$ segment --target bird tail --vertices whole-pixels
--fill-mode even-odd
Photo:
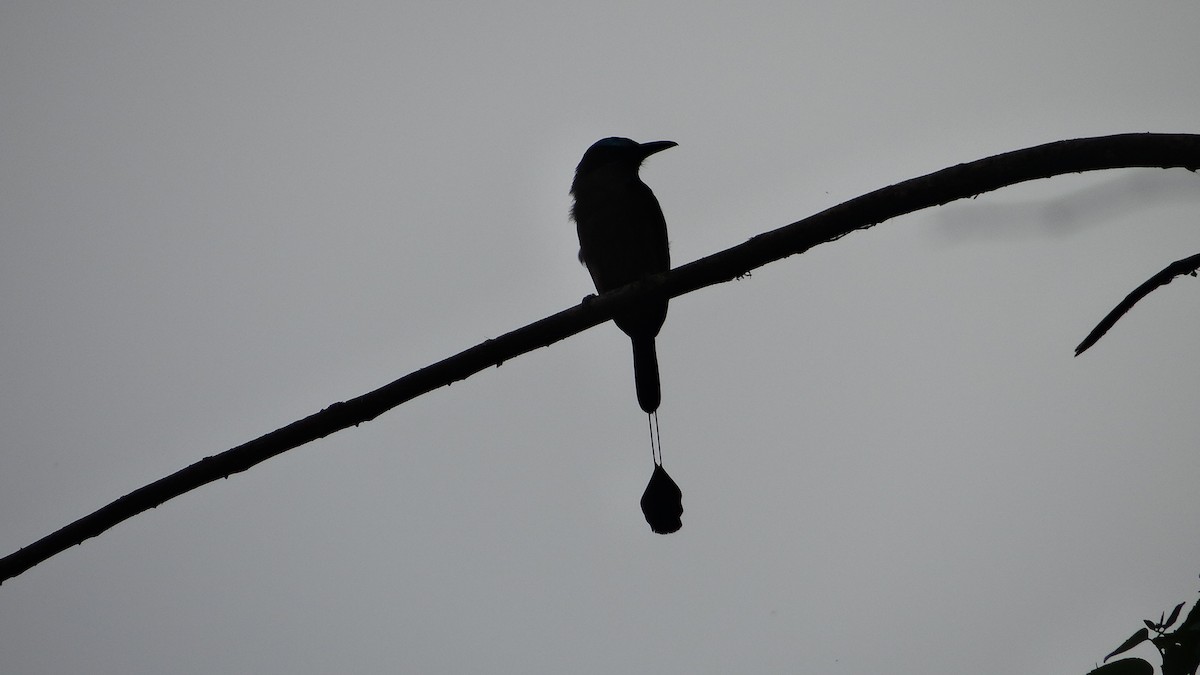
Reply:
[[[661,389],[654,337],[633,339],[633,353],[634,375],[637,396],[640,407],[647,413],[653,413],[659,407],[661,400]]]

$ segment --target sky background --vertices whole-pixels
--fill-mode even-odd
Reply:
[[[144,513],[0,586],[0,670],[6,673],[800,673],[1083,674],[1149,618],[1200,591],[1195,335],[1200,331],[1200,283],[1186,278],[1153,295],[1083,358],[1071,350],[1123,295],[1169,262],[1200,251],[1200,178],[1183,170],[1140,169],[1055,178],[898,219],[674,301],[659,340],[664,462],[684,491],[684,529],[671,537],[651,534],[637,504],[652,469],[643,416],[635,401],[628,339],[608,323]],[[1200,133],[1200,4],[1193,2],[568,2],[460,3],[14,2],[0,4],[0,554],[8,554],[149,481],[575,303],[592,291],[568,214],[571,175],[585,148],[605,135],[679,142],[642,169],[665,211],[677,266],[885,185],[984,156],[1065,138],[1145,131]]]

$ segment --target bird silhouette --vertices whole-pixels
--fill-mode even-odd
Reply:
[[[588,270],[599,294],[613,290],[671,268],[665,220],[658,200],[637,174],[641,165],[648,156],[678,145],[670,140],[638,143],[627,138],[611,137],[596,141],[584,154],[577,168],[571,189],[574,200],[572,216],[576,223],[580,246],[579,258]],[[632,341],[635,386],[639,405],[648,414],[654,413],[661,403],[661,390],[655,340],[666,318],[668,304],[666,299],[649,299],[616,315],[614,322]]]
[[[639,178],[639,167],[648,156],[677,145],[671,141],[657,141],[640,144],[627,138],[612,137],[598,140],[584,154],[577,168],[571,189],[574,200],[572,216],[576,223],[580,246],[579,258],[587,268],[599,293],[607,292],[670,269],[668,238],[664,216],[655,195]],[[651,447],[655,468],[641,500],[642,511],[653,532],[660,534],[674,533],[682,527],[682,493],[663,467],[656,412],[661,402],[661,388],[655,340],[666,318],[668,303],[667,298],[649,298],[615,315],[614,322],[632,341],[635,388],[640,407],[647,413],[651,432]]]

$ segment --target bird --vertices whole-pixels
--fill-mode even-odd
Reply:
[[[580,244],[579,259],[586,267],[598,292],[602,294],[670,269],[669,245],[665,219],[657,197],[639,177],[639,168],[649,156],[677,145],[674,141],[636,142],[627,138],[610,137],[599,140],[587,149],[577,167],[570,191],[574,199],[571,214],[576,224]],[[647,415],[650,423],[652,457],[655,467],[641,501],[642,512],[652,531],[661,535],[674,533],[682,527],[682,492],[662,466],[661,444],[658,438],[657,410],[661,402],[661,388],[655,340],[666,318],[668,303],[667,298],[648,298],[614,316],[614,322],[632,341],[635,388],[639,405]]]
[[[598,293],[604,293],[670,269],[669,245],[665,219],[660,204],[652,191],[639,177],[639,168],[649,156],[678,145],[672,141],[636,142],[628,138],[611,137],[598,140],[587,149],[577,167],[570,191],[574,199],[571,215],[576,224],[580,246],[579,258],[588,270]],[[635,388],[639,405],[649,416],[656,412],[661,402],[661,389],[655,340],[666,318],[668,301],[651,298],[615,315],[614,322],[632,341]]]

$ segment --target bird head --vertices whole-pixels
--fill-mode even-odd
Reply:
[[[584,154],[577,168],[576,174],[577,178],[601,169],[610,170],[626,170],[635,173],[645,159],[651,155],[678,145],[672,141],[654,141],[640,144],[628,138],[616,137],[608,137],[595,142]]]

